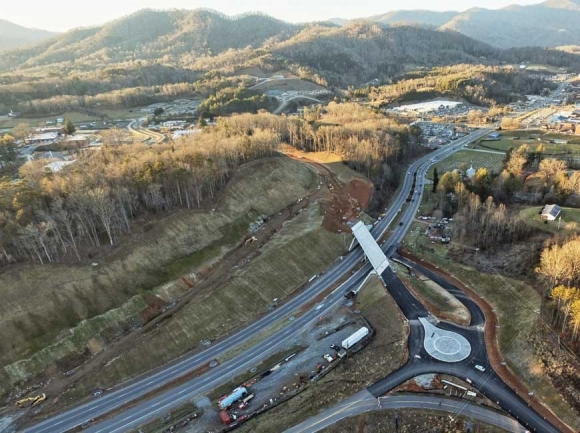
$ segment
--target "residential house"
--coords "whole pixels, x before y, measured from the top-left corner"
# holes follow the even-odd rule
[[[563,209],[559,206],[554,204],[555,205],[546,205],[543,209],[541,215],[541,219],[549,221],[553,221],[557,219],[560,215]]]

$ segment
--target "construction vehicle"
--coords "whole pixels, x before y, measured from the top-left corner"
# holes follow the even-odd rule
[[[32,407],[37,405],[45,401],[46,399],[46,393],[45,395],[44,393],[37,396],[32,397],[28,397],[17,401],[16,404],[18,407],[23,408]]]
[[[253,243],[257,241],[257,238],[254,236],[252,236],[252,237],[248,239],[245,241],[245,245],[248,245]]]

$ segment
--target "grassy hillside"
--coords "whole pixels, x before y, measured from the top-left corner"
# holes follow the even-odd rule
[[[242,167],[230,182],[220,197],[215,211],[179,211],[155,221],[142,221],[139,227],[111,253],[97,260],[99,266],[83,265],[45,265],[21,264],[5,269],[0,276],[0,347],[0,393],[9,383],[26,377],[34,371],[42,370],[54,360],[85,348],[89,340],[96,338],[106,329],[114,334],[126,326],[135,325],[128,319],[146,305],[140,296],[156,288],[167,299],[178,294],[162,285],[180,276],[180,272],[194,272],[201,264],[216,259],[238,242],[258,216],[273,214],[314,189],[315,181],[313,174],[304,166],[287,158],[273,158],[253,162]],[[189,256],[188,266],[174,266],[177,260]]]
[[[82,395],[94,388],[111,386],[125,379],[170,361],[197,346],[203,340],[212,340],[237,327],[245,324],[267,311],[274,298],[283,299],[303,285],[314,274],[326,268],[347,248],[351,238],[344,235],[332,234],[321,227],[324,216],[319,205],[314,205],[283,227],[249,264],[239,270],[233,270],[229,280],[199,300],[194,300],[162,326],[147,334],[140,344],[133,346],[99,370],[99,375],[87,375],[75,384],[75,393]]]

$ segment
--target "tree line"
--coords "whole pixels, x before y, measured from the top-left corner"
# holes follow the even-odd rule
[[[50,160],[36,160],[25,163],[19,170],[19,181],[3,178],[0,182],[0,262],[9,263],[18,260],[30,260],[41,264],[73,259],[82,260],[88,250],[118,243],[122,236],[130,233],[134,217],[148,213],[160,214],[176,208],[198,209],[207,200],[213,200],[239,165],[254,159],[275,155],[282,141],[306,151],[331,151],[342,155],[353,168],[374,178],[379,185],[394,189],[398,182],[401,163],[418,152],[417,139],[406,127],[358,105],[332,103],[322,111],[320,122],[310,122],[297,117],[276,116],[265,112],[220,118],[217,126],[205,127],[202,133],[182,138],[174,143],[153,146],[139,145],[105,145],[99,150],[80,150],[75,156],[76,162],[57,172],[48,171],[45,167]]]
[[[577,350],[580,346],[580,266],[578,258],[580,254],[580,237],[576,236],[563,241],[557,242],[545,248],[541,255],[540,263],[536,271],[539,278],[548,286],[547,294],[552,302],[547,306],[551,314],[549,315],[552,325],[566,340],[574,345]]]
[[[273,155],[279,144],[279,136],[273,132],[256,129],[250,134],[232,134],[220,129],[192,138],[185,138],[179,142],[151,147],[145,145],[111,146],[78,154],[74,164],[60,171],[53,173],[44,168],[48,160],[34,160],[20,167],[20,179],[15,181],[5,178],[0,181],[0,260],[5,263],[25,259],[40,263],[57,262],[70,257],[80,260],[83,249],[99,247],[103,244],[115,244],[124,235],[131,232],[132,219],[145,212],[161,213],[177,207],[199,208],[205,198],[214,198],[238,165],[251,160]]]
[[[440,95],[462,98],[474,104],[482,106],[494,106],[500,104],[505,104],[519,100],[527,94],[540,94],[544,88],[554,88],[554,84],[544,79],[533,76],[510,67],[466,64],[457,65],[434,68],[428,71],[407,74],[396,80],[391,84],[380,86],[368,86],[360,89],[352,88],[346,93],[348,97],[359,97],[364,96],[378,104],[385,104],[422,100]]]

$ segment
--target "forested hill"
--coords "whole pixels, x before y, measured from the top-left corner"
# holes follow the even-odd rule
[[[211,10],[198,9],[193,11],[176,10],[166,11],[142,10],[126,17],[111,22],[99,27],[73,30],[30,48],[9,51],[3,54],[3,60],[0,65],[1,70],[7,70],[18,67],[44,66],[66,62],[76,62],[88,65],[98,65],[104,63],[114,63],[138,59],[144,60],[151,59],[175,60],[175,56],[185,56],[181,61],[187,60],[188,56],[197,57],[215,55],[227,50],[249,47],[257,48],[269,40],[274,41],[287,38],[300,31],[301,27],[284,22],[262,14],[252,14],[230,17]]]
[[[105,105],[132,107],[146,104],[163,97],[191,94],[195,87],[194,82],[202,77],[210,82],[219,78],[252,74],[250,67],[256,67],[269,74],[284,70],[323,86],[360,87],[376,81],[387,82],[412,69],[461,64],[501,65],[528,61],[580,71],[580,56],[567,52],[538,48],[502,50],[449,30],[443,31],[430,28],[399,25],[385,26],[367,21],[354,22],[342,27],[328,22],[294,25],[260,14],[231,17],[208,10],[186,11],[160,11],[144,10],[100,27],[73,30],[31,47],[4,52],[0,64],[0,115],[12,110],[24,113],[54,112],[79,106],[84,108]]]
[[[580,45],[580,0],[550,0],[537,5],[521,6],[512,6],[498,10],[491,10],[475,8],[460,14],[440,28],[454,30],[476,39],[481,40],[499,47],[545,46],[550,47],[565,45]]]
[[[473,8],[463,12],[441,12],[421,10],[405,10],[395,11],[366,18],[367,20],[384,24],[392,24],[399,23],[427,25],[444,30],[452,30],[497,47],[505,48],[535,46],[544,47],[555,47],[563,45],[580,45],[580,0],[548,0],[542,3],[524,6],[514,5],[499,9]],[[350,22],[337,18],[332,21],[342,25]],[[485,2],[481,2],[485,7]]]
[[[305,29],[296,36],[278,44],[271,49],[273,53],[290,61],[313,69],[327,78],[329,82],[344,86],[357,82],[363,82],[377,77],[384,78],[400,73],[410,65],[432,66],[459,63],[480,63],[483,57],[493,57],[499,54],[498,50],[455,32],[444,32],[423,28],[407,26],[384,27],[368,22],[355,22],[345,27],[335,27],[313,26]]]
[[[0,51],[3,50],[19,47],[27,44],[36,43],[55,35],[56,33],[38,29],[26,28],[5,20],[0,19]]]

